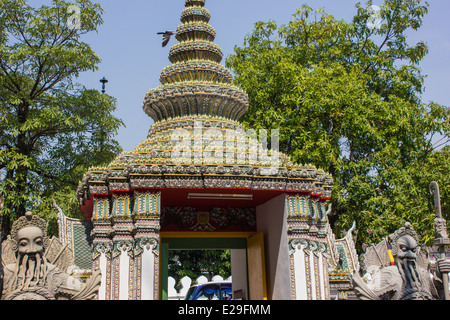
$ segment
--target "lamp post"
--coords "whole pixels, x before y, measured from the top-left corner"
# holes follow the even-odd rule
[[[104,76],[100,81],[101,84],[102,82],[102,94],[105,94],[106,90],[106,83],[108,83],[108,81]],[[104,146],[104,132],[102,128],[101,134],[100,151],[101,152],[103,152]]]
[[[104,76],[100,81],[102,84],[102,91],[103,95],[105,93],[106,83],[108,83],[108,81]]]
[[[450,244],[450,241],[447,235],[446,220],[442,218],[442,213],[441,209],[439,187],[436,181],[432,181],[429,187],[431,193],[434,197],[434,205],[437,212],[434,225],[435,231],[435,237],[434,244],[439,248],[440,258],[441,260],[446,259],[446,252],[445,247]],[[442,278],[444,290],[444,300],[450,300],[449,291],[449,284],[448,273],[442,273]]]

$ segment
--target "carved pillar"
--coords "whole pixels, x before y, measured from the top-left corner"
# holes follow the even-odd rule
[[[155,237],[145,237],[143,238],[138,238],[135,243],[135,253],[134,276],[134,286],[133,299],[138,300],[159,300],[159,277],[160,273],[159,268],[159,240]]]
[[[132,298],[130,291],[130,283],[133,277],[133,266],[134,262],[133,251],[134,244],[133,233],[133,220],[130,218],[119,217],[112,219],[112,240],[113,244],[112,263],[112,300],[128,300]]]
[[[329,279],[327,262],[326,247],[325,243],[302,239],[294,239],[290,241],[290,250],[291,282],[292,299],[297,300],[329,300],[330,296]]]
[[[96,241],[94,238],[93,249],[94,268],[97,268],[101,270],[101,284],[98,295],[98,300],[111,300],[111,278],[112,244],[110,241],[106,242]]]
[[[136,192],[134,193],[121,193],[113,194],[111,198],[106,196],[93,198],[94,204],[92,221],[94,226],[93,235],[94,266],[102,271],[102,282],[98,298],[100,300],[151,300],[159,298],[159,243],[160,221],[160,203],[161,193],[157,191]]]
[[[292,194],[286,196],[286,204],[288,220],[287,224],[288,228],[290,265],[291,275],[291,289],[292,299],[297,300],[328,300],[330,296],[327,261],[328,257],[327,252],[327,218],[325,210],[325,203],[307,194]]]
[[[161,193],[158,191],[150,191],[146,192],[135,192],[134,197],[134,237],[135,241],[134,254],[134,263],[133,286],[135,289],[133,293],[133,299],[140,300],[155,300],[159,299],[159,277],[160,273],[159,266],[159,244],[160,222],[160,209]]]
[[[110,218],[110,202],[109,197],[105,196],[93,197],[93,215],[92,219],[93,225],[93,229],[92,233],[93,239],[93,267],[101,269],[102,279],[99,291],[98,298],[100,300],[111,300],[111,266],[113,245],[110,236],[112,232],[112,228]]]

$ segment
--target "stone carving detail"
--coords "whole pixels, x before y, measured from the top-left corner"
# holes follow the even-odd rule
[[[215,207],[207,212],[202,212],[192,207],[164,207],[162,211],[161,222],[161,228],[165,231],[250,231],[254,231],[256,227],[256,214],[254,208],[227,208]]]
[[[103,254],[108,257],[110,257],[112,252],[113,245],[112,242],[98,242],[93,244],[93,258],[94,260],[98,258],[101,254]]]
[[[11,235],[2,243],[2,264],[4,268],[4,280],[1,300],[53,300],[58,299],[81,300],[91,300],[96,297],[100,284],[100,273],[97,269],[85,285],[69,275],[69,270],[73,267],[74,261],[72,250],[55,238],[48,239],[46,221],[28,212],[25,216],[18,219],[13,225]]]
[[[112,257],[115,258],[119,256],[120,254],[125,253],[129,255],[131,257],[133,257],[134,252],[133,249],[133,240],[131,239],[126,239],[128,240],[124,240],[114,241],[114,248]]]
[[[144,239],[137,239],[135,242],[135,256],[136,256],[140,255],[143,251],[144,250],[148,250],[154,252],[152,253],[157,253],[159,250],[159,239],[153,238],[146,238]]]
[[[443,295],[442,276],[439,270],[448,270],[450,266],[450,260],[438,260],[437,271],[432,274],[427,270],[427,258],[425,254],[418,245],[418,236],[408,222],[404,226],[378,244],[369,248],[362,258],[362,267],[364,275],[364,279],[356,272],[353,276],[353,281],[355,292],[359,299],[364,300],[431,300],[442,299]]]
[[[447,238],[447,227],[446,220],[442,218],[436,218],[435,221],[435,238],[440,239],[442,238],[443,239]]]

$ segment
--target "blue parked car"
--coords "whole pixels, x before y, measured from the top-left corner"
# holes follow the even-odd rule
[[[232,282],[209,282],[207,283],[191,286],[186,295],[185,300],[232,300]]]

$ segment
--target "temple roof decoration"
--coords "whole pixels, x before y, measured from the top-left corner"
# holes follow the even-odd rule
[[[246,93],[232,84],[232,73],[221,64],[223,56],[221,48],[213,42],[216,35],[215,29],[209,24],[210,14],[204,6],[205,1],[186,1],[185,8],[182,12],[181,17],[182,24],[178,26],[175,37],[179,42],[170,48],[169,59],[172,64],[166,67],[162,71],[160,79],[162,86],[149,91],[145,98],[143,109],[155,122],[183,116],[208,115],[222,117],[233,120],[237,120],[248,110],[248,97]]]
[[[213,43],[215,36],[215,29],[209,24],[210,14],[204,6],[205,0],[186,0],[181,16],[181,24],[178,28],[175,37],[179,41],[170,48],[169,59],[172,64],[162,69],[160,80],[161,86],[151,90],[145,96],[143,109],[155,122],[150,129],[147,139],[139,144],[131,151],[124,152],[108,165],[104,167],[90,169],[79,185],[78,194],[81,203],[93,196],[111,196],[112,193],[146,189],[184,188],[244,190],[273,190],[283,192],[308,194],[322,201],[329,200],[331,193],[332,177],[314,166],[293,164],[288,155],[266,148],[267,143],[246,131],[238,121],[248,108],[248,96],[244,91],[233,85],[231,72],[220,64],[223,56],[221,48]]]

